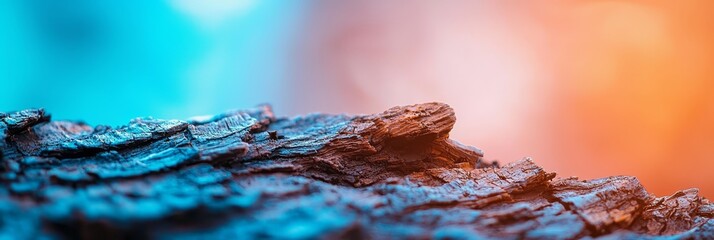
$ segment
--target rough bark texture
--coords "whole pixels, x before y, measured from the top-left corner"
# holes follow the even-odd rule
[[[645,191],[636,178],[621,176],[584,181],[573,178],[557,179],[527,159],[502,166],[482,161],[483,153],[478,149],[461,145],[447,137],[456,120],[453,110],[445,104],[430,103],[393,108],[376,115],[356,116],[316,114],[292,118],[276,118],[268,106],[185,121],[139,118],[122,127],[91,126],[78,122],[54,121],[41,109],[0,114],[0,175],[0,236],[21,239],[87,238],[92,239],[151,238],[180,239],[184,238],[227,239],[265,238],[324,239],[382,239],[484,239],[667,238],[714,238],[714,205],[698,195],[696,189],[684,190],[667,197],[655,197]]]

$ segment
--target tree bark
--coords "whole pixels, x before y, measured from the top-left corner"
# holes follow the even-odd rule
[[[198,118],[186,121],[139,118],[119,128],[104,126],[92,127],[80,122],[54,121],[42,109],[0,114],[0,237],[19,239],[57,239],[70,238],[93,239],[158,238],[250,239],[255,238],[296,239],[432,239],[499,239],[657,238],[714,239],[714,205],[698,195],[696,189],[683,190],[667,197],[656,197],[648,193],[635,177],[618,176],[585,181],[572,178],[557,179],[528,159],[501,166],[483,160],[482,150],[460,144],[447,137],[456,120],[453,110],[446,104],[429,103],[393,108],[379,114],[358,116],[315,114],[291,118],[276,118],[269,106],[233,111],[207,118]]]

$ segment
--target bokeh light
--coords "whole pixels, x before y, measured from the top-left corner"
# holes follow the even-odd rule
[[[563,177],[574,175],[584,178],[624,175],[636,175],[650,191],[662,196],[684,188],[699,187],[704,196],[714,197],[714,183],[708,175],[714,167],[714,95],[709,93],[714,86],[714,3],[703,1],[495,1],[314,1],[188,0],[107,2],[83,0],[62,1],[32,0],[0,2],[0,112],[43,106],[57,119],[84,120],[92,124],[120,125],[137,116],[181,119],[269,102],[283,116],[317,111],[335,113],[374,113],[396,105],[435,101],[446,102],[456,109],[458,120],[452,136],[459,141],[482,148],[489,159],[510,162],[527,156]]]

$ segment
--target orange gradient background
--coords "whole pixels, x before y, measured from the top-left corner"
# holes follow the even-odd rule
[[[657,195],[669,195],[677,190],[698,187],[705,196],[714,197],[714,160],[714,14],[714,2],[703,1],[426,1],[318,1],[309,10],[303,22],[308,27],[294,43],[296,65],[289,73],[296,79],[284,86],[287,97],[281,108],[292,114],[316,111],[362,113],[377,112],[395,105],[432,101],[448,102],[456,111],[458,120],[452,135],[455,140],[484,149],[487,159],[511,162],[528,155],[549,171],[556,171],[560,177],[577,176],[586,179],[617,175],[636,175],[647,189]]]

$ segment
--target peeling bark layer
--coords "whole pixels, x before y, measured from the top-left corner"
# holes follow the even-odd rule
[[[268,106],[184,121],[141,118],[119,128],[103,126],[92,127],[80,122],[52,121],[42,109],[0,114],[0,238],[39,239],[81,238],[92,239],[153,238],[179,239],[183,238],[228,239],[262,238],[293,239],[402,239],[563,239],[594,238],[667,239],[714,239],[714,205],[691,189],[660,198],[647,193],[635,177],[620,176],[585,181],[572,178],[557,179],[527,159],[503,166],[483,161],[482,150],[462,145],[447,137],[456,120],[453,110],[445,104],[429,103],[392,108],[380,114],[359,116],[316,114],[292,118],[276,118]]]

